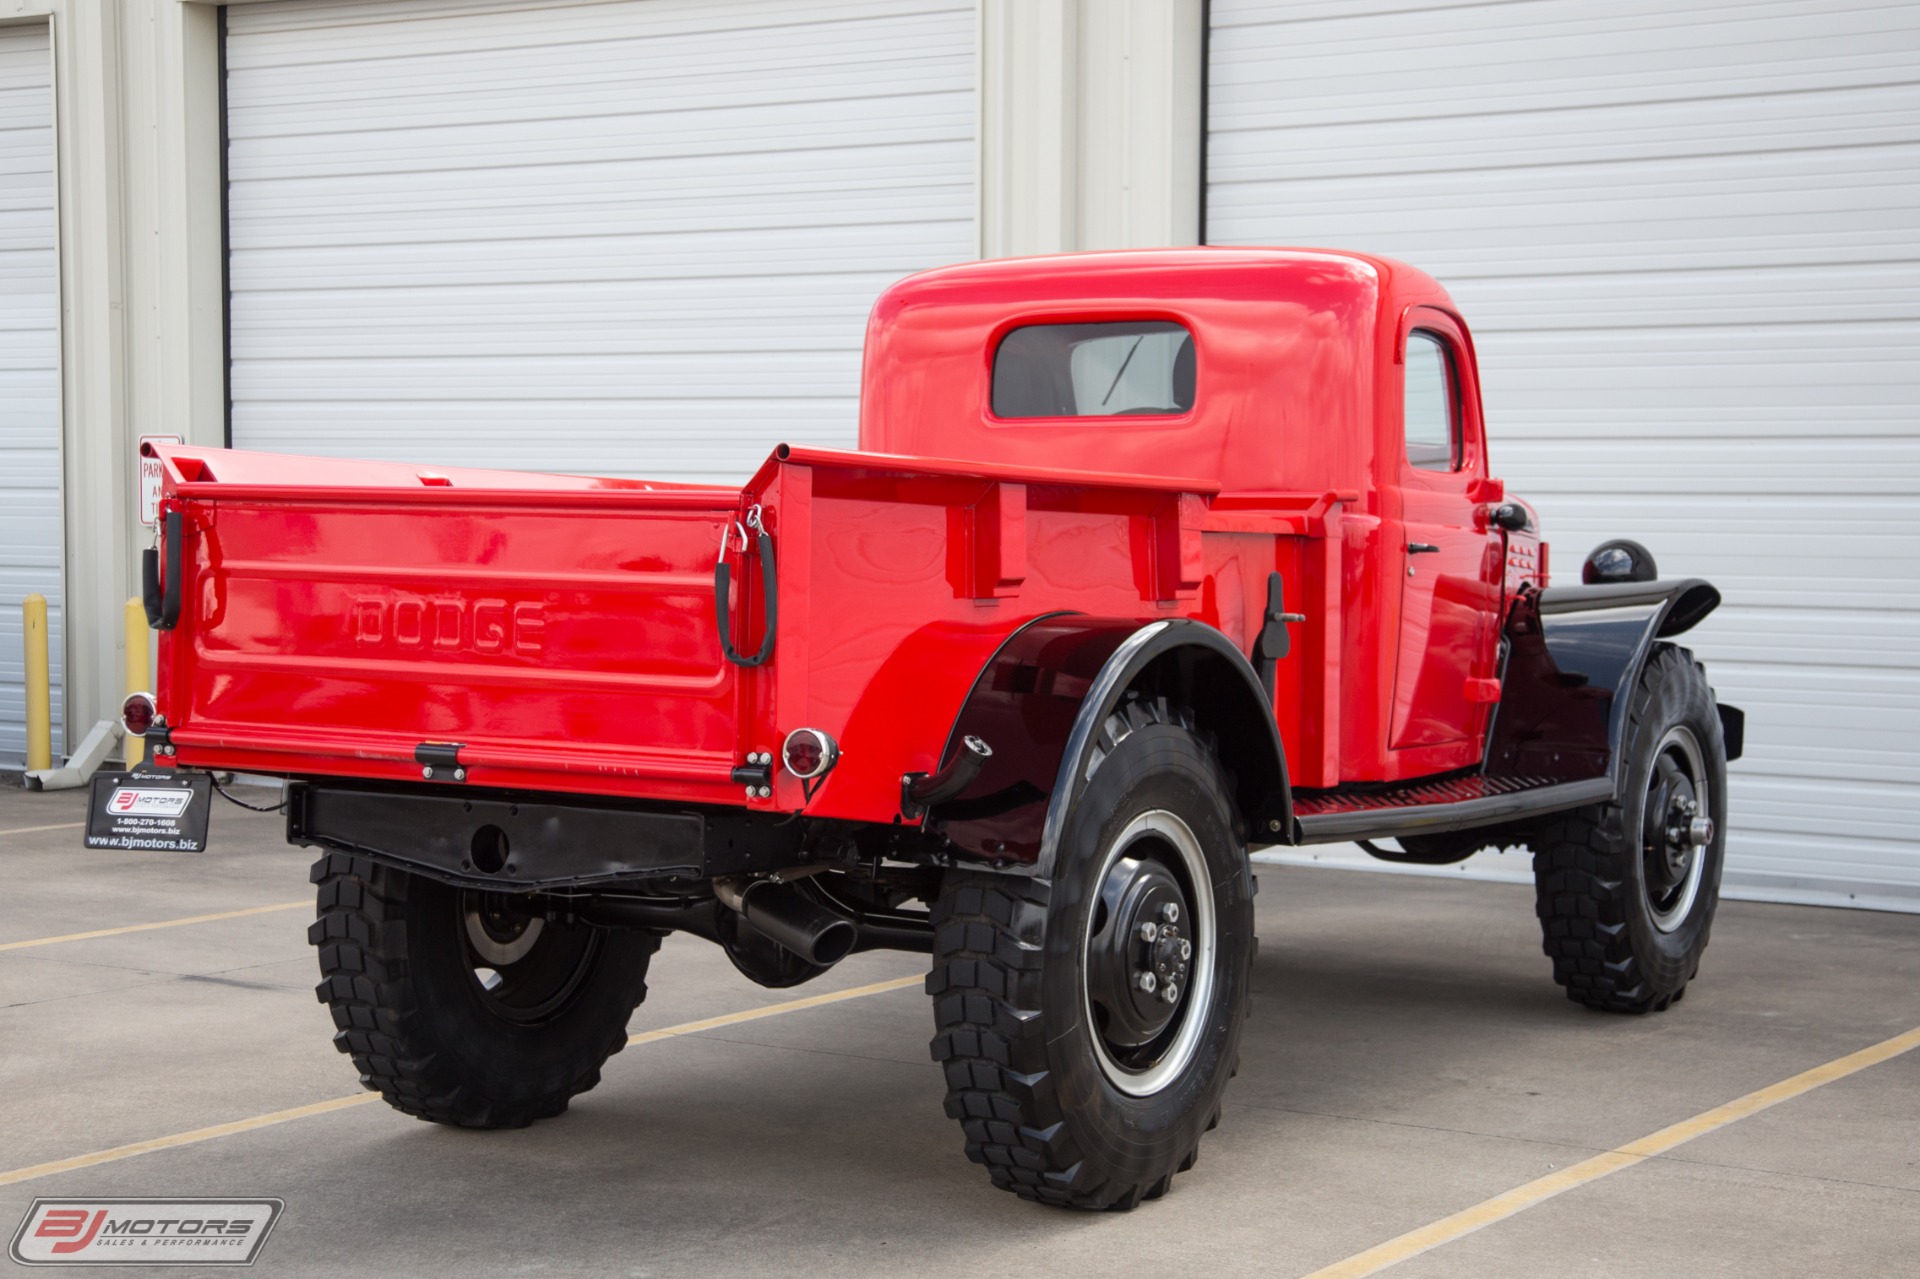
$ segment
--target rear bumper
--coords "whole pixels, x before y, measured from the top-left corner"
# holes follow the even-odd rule
[[[789,818],[784,824],[739,809],[571,800],[506,791],[307,780],[292,785],[287,810],[288,842],[349,852],[453,884],[499,891],[528,891],[625,884],[702,881],[716,876],[761,873],[800,862],[803,827]]]

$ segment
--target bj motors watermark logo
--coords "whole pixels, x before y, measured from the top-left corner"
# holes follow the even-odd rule
[[[25,1265],[253,1265],[284,1205],[280,1199],[223,1200],[188,1198],[156,1199],[36,1199],[9,1246],[11,1259]]]
[[[149,789],[123,786],[115,789],[108,802],[107,811],[113,815],[128,815],[176,817],[185,811],[192,798],[191,792],[183,789]]]

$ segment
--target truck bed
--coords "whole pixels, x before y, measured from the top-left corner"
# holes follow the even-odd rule
[[[165,510],[178,513],[182,553],[180,622],[162,635],[159,698],[179,764],[272,773],[419,781],[432,766],[473,786],[780,808],[885,821],[897,810],[901,772],[936,767],[942,733],[993,649],[1021,621],[1060,611],[1144,619],[1191,613],[1202,581],[1201,530],[1209,486],[1187,481],[1035,470],[782,447],[740,488],[423,467],[162,446]],[[734,770],[804,723],[848,742],[847,759],[810,804],[792,779],[776,777],[772,795],[751,796]],[[714,569],[726,531],[732,644],[748,656],[762,646],[770,598],[778,614],[771,660],[741,667],[721,653]],[[771,593],[744,524],[754,507],[762,513],[778,565]]]

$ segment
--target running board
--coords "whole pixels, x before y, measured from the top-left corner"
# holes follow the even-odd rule
[[[1439,781],[1421,781],[1384,789],[1295,792],[1293,803],[1298,833],[1296,844],[1315,844],[1445,832],[1494,825],[1613,799],[1614,783],[1607,777],[1568,781],[1540,778],[1471,776]]]

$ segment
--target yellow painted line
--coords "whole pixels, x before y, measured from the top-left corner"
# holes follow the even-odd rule
[[[83,822],[74,822],[0,830],[0,836],[17,835],[59,830],[78,829],[85,827],[87,823]]]
[[[0,943],[0,951],[6,951],[217,921],[252,916],[301,908],[312,909],[313,903],[311,899],[296,901],[149,923],[132,925],[19,941]]]
[[[1312,1273],[1305,1279],[1361,1279],[1519,1213],[1560,1194],[1635,1165],[1771,1107],[1920,1047],[1920,1026],[1912,1030],[1814,1068],[1626,1144],[1533,1181]]]
[[[26,1167],[0,1173],[0,1187],[252,1131],[351,1108],[381,1099],[377,1093],[364,1092],[351,1095]],[[695,1021],[631,1036],[628,1044],[643,1044],[692,1034],[705,1030],[795,1012],[922,984],[924,977],[915,975]]]
[[[345,1109],[379,1099],[376,1093],[362,1093],[153,1139],[0,1173],[0,1187],[56,1174],[105,1164],[145,1154],[225,1137],[295,1120]]]
[[[677,1026],[635,1034],[628,1039],[629,1045],[639,1045],[713,1029],[755,1021],[763,1018],[906,988],[924,983],[924,975],[916,975],[884,981],[682,1024]]]

